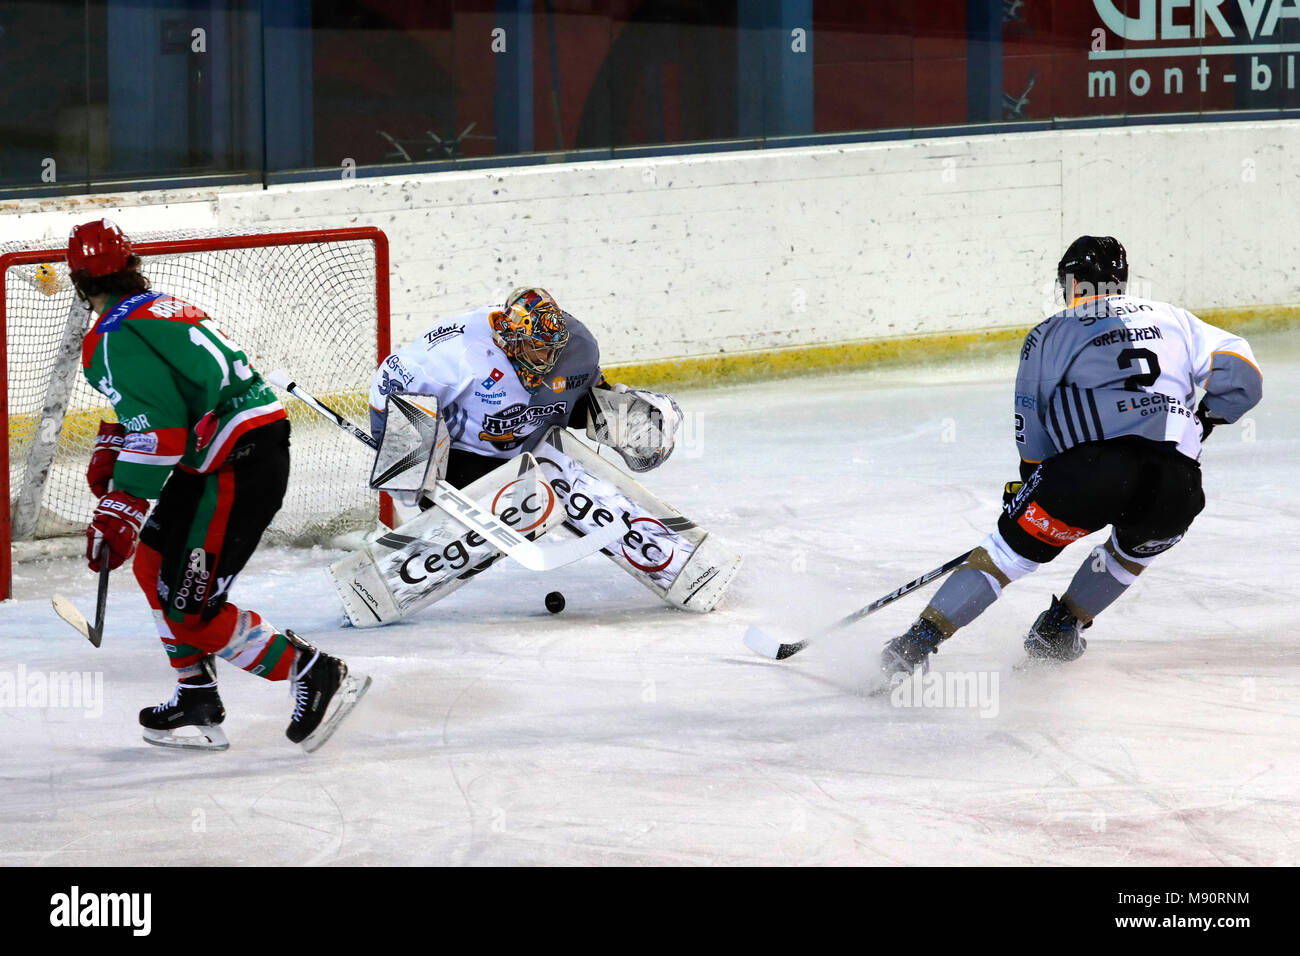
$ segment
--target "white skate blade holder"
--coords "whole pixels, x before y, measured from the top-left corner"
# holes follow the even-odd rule
[[[229,740],[218,725],[192,725],[187,727],[177,728],[177,731],[191,731],[191,733],[180,733],[171,731],[142,728],[143,739],[150,744],[166,748],[196,751],[219,752],[229,750]]]

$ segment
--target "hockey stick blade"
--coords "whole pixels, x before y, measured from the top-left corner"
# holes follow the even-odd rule
[[[69,599],[57,593],[52,596],[52,606],[57,615],[87,638],[94,646],[99,646],[99,641],[92,637],[90,632],[91,624]]]
[[[784,660],[800,652],[817,638],[850,625],[932,581],[954,570],[966,561],[974,550],[965,553],[905,584],[869,604],[829,625],[816,634],[802,640],[788,643],[781,643],[767,635],[755,625],[750,625],[744,636],[744,644],[756,653],[774,660]]]
[[[107,543],[101,542],[98,554],[101,565],[99,573],[95,624],[91,625],[84,615],[66,597],[57,593],[52,596],[52,606],[57,615],[87,638],[92,645],[97,648],[101,646],[106,608],[109,575],[110,571],[107,560]]]
[[[751,625],[747,628],[744,638],[745,645],[757,653],[774,660],[783,660],[799,652],[806,645],[805,641],[790,643],[781,643],[768,635],[755,625]]]
[[[547,571],[570,564],[606,547],[625,534],[625,529],[615,524],[573,542],[538,544],[527,539],[457,490],[440,482],[434,493],[434,501],[461,524],[490,542],[528,570]],[[291,394],[371,449],[378,445],[371,436],[317,398],[293,380],[285,370],[276,368],[266,376],[267,381]]]

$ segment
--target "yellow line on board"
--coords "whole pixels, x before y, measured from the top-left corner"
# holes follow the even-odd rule
[[[93,442],[100,421],[116,421],[116,415],[112,407],[94,408],[68,409],[59,441],[59,452],[66,452],[80,448],[88,449]],[[328,404],[344,413],[362,427],[368,427],[368,392],[358,390],[354,392],[330,393],[319,397]],[[33,438],[39,422],[39,415],[28,413],[12,415],[9,420],[8,438],[10,446],[29,443]],[[321,417],[297,399],[281,397],[281,401],[291,422],[298,425],[323,423]],[[359,420],[357,416],[364,416],[364,420]]]
[[[609,380],[644,386],[687,387],[813,374],[834,369],[856,369],[878,364],[941,360],[966,355],[984,355],[999,347],[1020,343],[1031,326],[962,332],[934,333],[818,345],[759,350],[614,365],[604,369]],[[1232,332],[1265,331],[1300,325],[1300,306],[1273,305],[1269,306],[1213,308],[1196,311],[1197,317]]]

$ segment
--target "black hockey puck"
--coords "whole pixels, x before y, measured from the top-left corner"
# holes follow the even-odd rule
[[[552,591],[547,594],[545,598],[545,606],[548,611],[554,614],[561,612],[565,606],[565,599],[562,593],[557,591]]]

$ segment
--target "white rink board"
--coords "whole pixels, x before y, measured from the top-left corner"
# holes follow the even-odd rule
[[[231,751],[213,756],[167,752],[140,742],[135,712],[170,695],[171,675],[143,598],[127,575],[114,576],[104,647],[96,651],[52,615],[48,595],[55,581],[84,609],[93,605],[93,576],[72,559],[23,564],[16,570],[17,601],[0,606],[0,679],[82,670],[101,675],[101,713],[9,703],[0,708],[0,865],[574,864],[999,864],[1296,865],[1300,834],[1300,659],[1293,620],[1300,601],[1300,503],[1293,474],[1300,447],[1300,349],[1281,335],[1253,342],[1267,381],[1265,402],[1242,424],[1218,428],[1203,455],[1208,503],[1186,540],[1160,559],[1090,631],[1087,654],[1052,674],[1011,675],[1022,632],[1089,553],[1084,543],[1021,583],[934,659],[935,671],[999,677],[994,708],[905,709],[859,695],[881,643],[907,626],[931,588],[782,664],[762,660],[740,644],[745,625],[759,620],[777,633],[844,614],[973,545],[992,523],[1017,459],[1008,427],[1016,349],[993,363],[873,372],[680,394],[693,438],[645,485],[747,554],[733,593],[712,616],[678,614],[599,557],[541,577],[503,563],[406,624],[380,630],[345,629],[323,569],[336,552],[266,549],[232,588],[234,599],[308,635],[376,678],[369,695],[335,738],[309,759],[282,738],[292,704],[284,690],[220,664]],[[567,610],[552,617],[541,604],[552,588],[567,595]]]
[[[1293,211],[1300,207],[1300,121],[1214,123],[1014,134],[510,168],[306,184],[261,189],[228,188],[13,203],[0,212],[0,239],[63,236],[73,222],[109,214],[128,230],[241,225],[300,227],[377,225],[392,239],[393,341],[408,341],[433,321],[500,298],[517,283],[542,284],[596,332],[607,364],[934,332],[1028,327],[1051,308],[1055,261],[1071,239],[1084,232],[1117,235],[1128,247],[1138,292],[1197,308],[1282,304],[1300,300],[1300,234]]]

